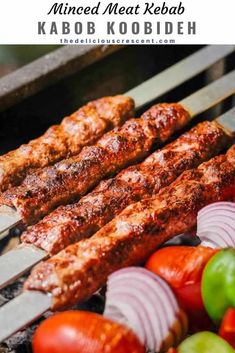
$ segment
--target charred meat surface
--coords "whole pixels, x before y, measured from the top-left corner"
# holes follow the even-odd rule
[[[63,119],[60,125],[56,125],[51,127],[40,137],[31,141],[27,144],[22,145],[19,148],[4,155],[0,156],[0,191],[3,191],[12,186],[19,185],[25,177],[27,172],[31,169],[44,167],[55,163],[70,156],[78,154],[81,150],[83,146],[92,144],[107,131],[114,127],[119,126],[134,114],[134,103],[131,98],[119,95],[120,96],[106,97],[92,101],[75,112],[71,115]]]
[[[22,235],[21,240],[26,243],[30,243],[45,250],[52,255],[63,249],[67,246],[80,240],[89,237],[112,219],[126,207],[131,204],[158,193],[160,189],[172,183],[183,171],[196,167],[201,163],[209,159],[231,143],[231,139],[216,122],[207,122],[208,121],[199,124],[165,147],[151,154],[145,161],[138,165],[132,166],[122,171],[114,178],[101,182],[96,189],[84,197],[77,203],[60,207],[47,216],[39,223],[29,228]]]
[[[229,195],[229,190],[235,185],[235,145],[224,155],[217,156],[202,164],[197,168],[186,171],[169,186],[161,190],[157,196],[142,201],[129,206],[93,236],[70,246],[53,257],[35,267],[31,275],[26,282],[25,289],[44,291],[53,294],[53,302],[52,309],[62,308],[87,299],[106,282],[108,275],[117,270],[124,267],[143,263],[158,246],[175,235],[188,231],[196,225],[196,218],[199,210],[210,203],[227,199]]]
[[[103,178],[118,172],[125,167],[145,157],[155,145],[165,142],[176,131],[186,125],[190,118],[189,114],[180,104],[174,103],[172,104],[159,104],[149,109],[141,118],[128,120],[124,125],[109,132],[99,139],[95,145],[88,147],[84,147],[79,155],[70,158],[57,163],[53,166],[47,167],[36,171],[28,175],[20,186],[8,190],[0,196],[0,204],[4,204],[12,207],[15,207],[22,219],[23,223],[30,224],[34,223],[60,205],[71,203],[77,200],[93,187],[97,185]]]

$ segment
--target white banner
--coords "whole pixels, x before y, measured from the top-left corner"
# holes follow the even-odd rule
[[[0,19],[0,44],[235,44],[235,0],[218,1],[214,0],[169,0],[161,1],[133,0],[129,1],[123,0],[114,1],[110,0],[69,0],[61,2],[52,0],[1,0]]]

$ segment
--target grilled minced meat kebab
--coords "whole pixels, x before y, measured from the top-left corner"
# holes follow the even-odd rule
[[[128,120],[123,126],[115,129],[101,137],[95,145],[88,147],[84,147],[79,155],[70,158],[57,163],[53,166],[47,167],[36,171],[28,175],[20,186],[12,188],[4,192],[0,198],[0,204],[15,207],[22,219],[23,223],[28,224],[34,223],[60,205],[73,202],[84,194],[104,178],[145,157],[155,145],[164,142],[176,131],[182,128],[190,120],[190,114],[179,104],[175,103],[173,104],[159,104],[154,106],[144,113],[141,118]]]
[[[190,230],[195,226],[198,211],[203,207],[211,203],[228,199],[235,186],[235,145],[224,155],[217,156],[202,164],[197,168],[186,171],[175,181],[170,185],[161,190],[157,196],[130,205],[115,218],[89,239],[85,239],[75,244],[71,245],[48,260],[37,265],[24,285],[26,289],[36,290],[51,293],[53,302],[52,306],[54,310],[75,304],[88,298],[105,283],[108,275],[117,270],[124,267],[143,263],[154,250],[162,243],[176,235]]]
[[[107,131],[114,127],[122,125],[127,119],[134,116],[134,102],[131,98],[119,95],[119,96],[101,98],[90,102],[71,115],[63,119],[60,125],[56,125],[49,128],[44,135],[21,146],[19,148],[4,155],[0,156],[0,191],[3,191],[12,186],[19,185],[25,177],[27,172],[31,169],[44,167],[53,164],[58,161],[80,152],[83,146],[92,144]]]
[[[197,166],[204,161],[209,159],[231,143],[231,137],[215,122],[206,122],[198,124],[198,125],[165,147],[149,156],[142,164],[132,166],[120,172],[115,178],[103,181],[99,185],[94,191],[85,196],[77,203],[60,207],[54,211],[37,224],[29,228],[22,236],[22,241],[26,243],[30,243],[45,250],[52,255],[63,249],[67,246],[84,238],[89,237],[97,231],[117,215],[126,207],[131,204],[158,193],[160,189],[170,184],[184,171]]]

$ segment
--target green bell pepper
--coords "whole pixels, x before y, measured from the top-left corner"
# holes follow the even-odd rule
[[[229,248],[220,251],[211,258],[207,264],[203,272],[202,279],[202,296],[205,307],[209,315],[216,324],[219,324],[224,315],[224,314],[229,307],[235,307],[235,249]]]
[[[200,332],[198,333],[193,335],[187,338],[181,343],[177,349],[177,353],[235,353],[235,350],[224,340],[215,334],[211,332]]]

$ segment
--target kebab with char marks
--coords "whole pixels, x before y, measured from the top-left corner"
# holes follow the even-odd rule
[[[8,230],[17,225],[26,226],[37,222],[58,206],[78,201],[81,197],[93,188],[103,179],[117,173],[122,169],[146,157],[152,149],[165,142],[177,131],[183,127],[196,115],[206,110],[232,94],[235,90],[235,70],[177,103],[156,105],[151,108],[138,119],[130,119],[123,126],[105,134],[94,146],[84,147],[80,154],[47,167],[29,174],[20,186],[11,188],[4,192],[0,197],[0,236],[4,236]],[[152,79],[150,83],[144,83],[144,87],[151,85]],[[132,91],[131,95],[136,93]]]
[[[190,119],[189,113],[179,104],[159,104],[154,106],[141,116],[141,118],[128,120],[123,126],[115,129],[105,134],[95,145],[83,148],[80,154],[29,174],[24,180],[20,186],[11,188],[4,192],[0,197],[0,204],[9,206],[15,208],[20,216],[24,224],[29,224],[36,223],[39,219],[52,211],[53,209],[62,204],[70,203],[78,199],[98,183],[101,179],[117,172],[121,169],[132,163],[136,162],[146,156],[154,145],[165,142],[175,132],[185,126]]]
[[[160,188],[169,184],[181,173],[185,170],[195,167],[203,161],[208,159],[223,148],[228,146],[234,133],[233,122],[235,110],[232,109],[211,123],[206,122],[198,126],[190,132],[162,150],[157,152],[145,162],[120,173],[116,178],[104,182],[92,193],[84,198],[78,203],[59,209],[49,216],[37,226],[30,228],[22,237],[23,243],[16,248],[0,257],[0,266],[2,270],[0,274],[0,288],[4,287],[40,261],[64,248],[68,245],[93,234],[130,204],[158,192]],[[222,81],[216,82],[201,90],[183,101],[185,103],[195,102],[200,96],[204,107],[219,98],[224,89],[222,83],[226,83],[226,93],[228,89],[231,77]],[[214,91],[215,87],[219,90],[220,95]]]
[[[228,199],[234,193],[235,183],[235,145],[233,145],[225,155],[216,156],[209,161],[202,164],[197,168],[186,171],[174,182],[160,191],[158,195],[129,206],[94,235],[90,238],[69,246],[48,260],[36,266],[31,275],[25,284],[25,289],[45,292],[52,294],[52,309],[59,309],[87,299],[97,290],[105,284],[108,275],[121,268],[133,265],[138,265],[144,262],[155,249],[164,242],[178,234],[189,231],[196,225],[197,213],[203,207],[211,203]]]
[[[84,146],[89,145],[93,143],[106,132],[114,127],[122,125],[127,119],[134,116],[134,103],[133,99],[125,96],[120,95],[118,96],[101,98],[90,102],[69,116],[64,118],[60,125],[51,126],[42,136],[31,141],[27,144],[22,145],[17,149],[0,156],[0,191],[4,191],[10,187],[20,184],[30,170],[37,168],[42,168],[46,166],[51,165],[67,157],[78,154]]]
[[[231,143],[231,137],[216,121],[212,122],[205,121],[199,124],[162,149],[155,152],[148,157],[140,164],[132,166],[122,171],[114,178],[103,181],[90,193],[82,198],[78,203],[60,207],[47,216],[36,225],[29,227],[27,231],[23,233],[21,240],[25,243],[30,243],[46,251],[51,255],[56,253],[71,244],[81,239],[89,237],[107,223],[129,205],[158,193],[160,189],[168,185],[172,182],[184,171],[197,166],[204,161],[209,159]]]
[[[224,115],[212,122],[205,122],[201,123],[162,149],[155,152],[142,163],[128,168],[112,179],[101,182],[99,186],[77,203],[61,207],[53,212],[36,225],[30,227],[22,236],[22,244],[0,257],[0,266],[2,270],[0,274],[0,288],[2,288],[27,271],[41,260],[45,259],[75,242],[92,235],[130,204],[158,193],[160,189],[174,181],[183,171],[197,166],[204,161],[216,154],[231,143],[233,136],[224,126],[234,116],[235,108]]]

